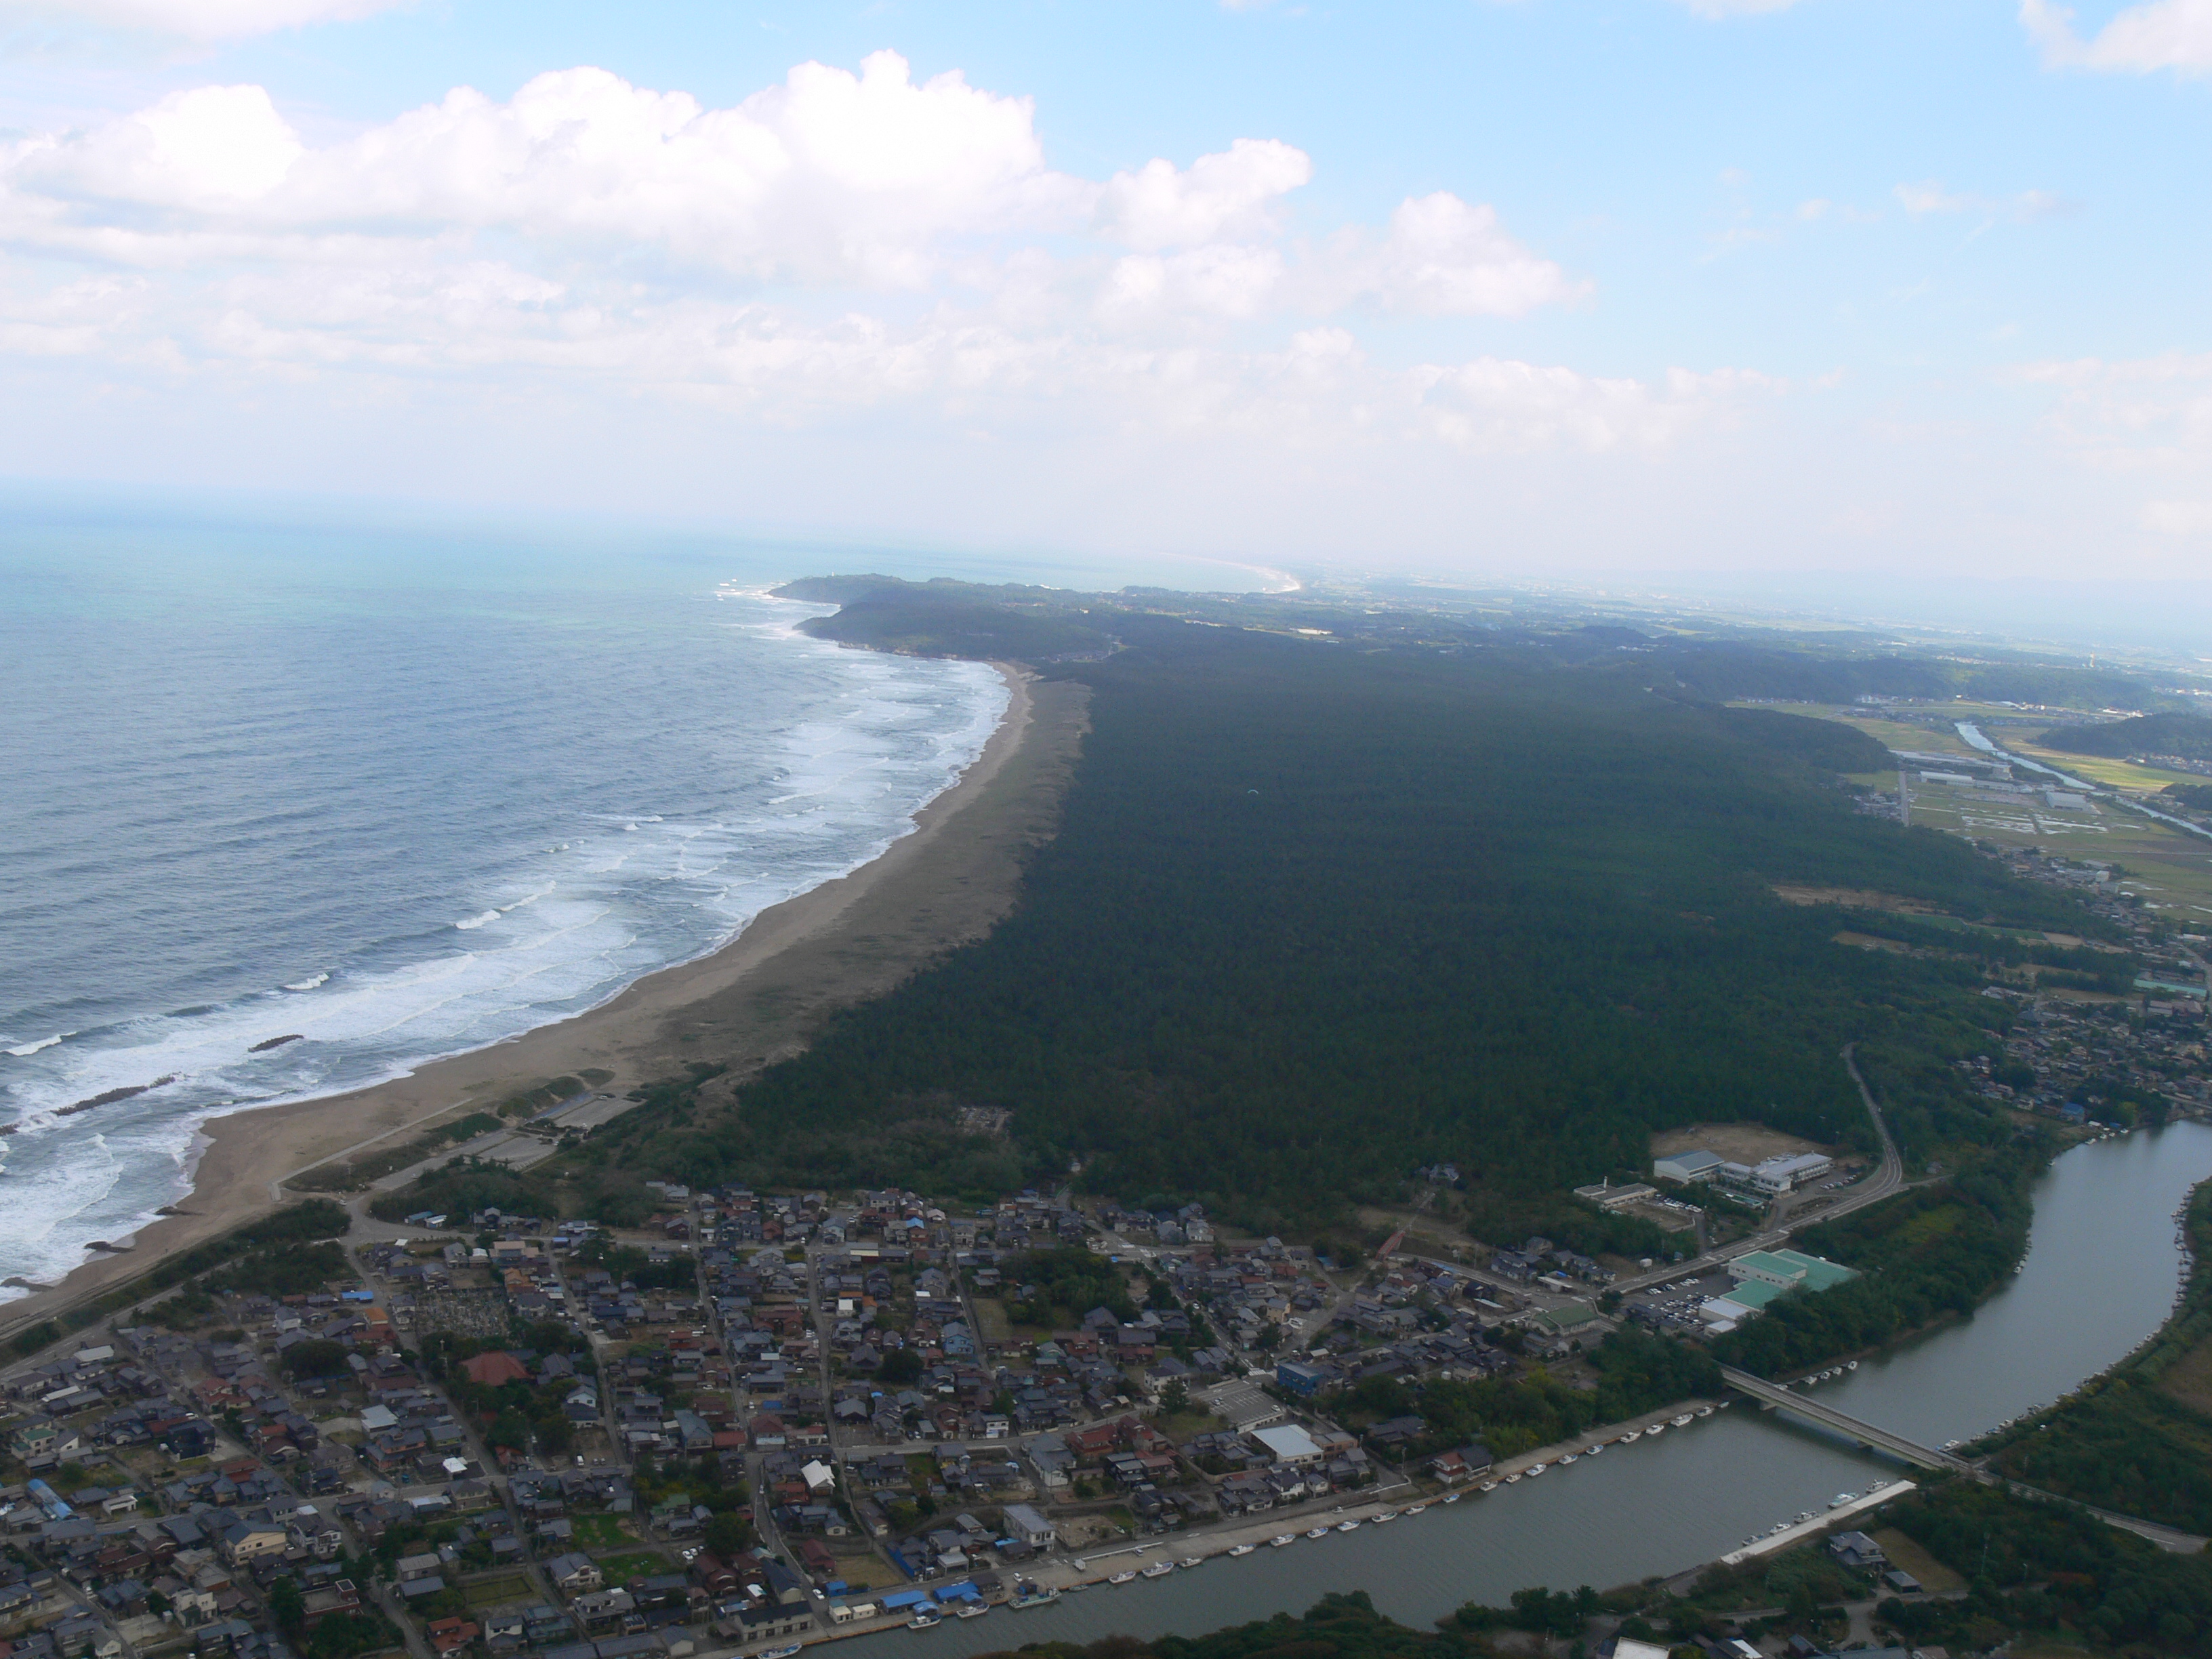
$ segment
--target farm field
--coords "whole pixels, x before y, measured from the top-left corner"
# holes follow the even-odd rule
[[[1827,704],[1793,703],[1738,703],[1729,706],[1771,708],[1778,712],[1829,720],[1855,727],[1891,750],[1969,757],[1977,753],[1950,727],[1948,705],[1940,712],[1943,724],[1930,726],[1911,720],[1887,718],[1856,708]]]
[[[2090,802],[2086,808],[2052,807],[2042,795],[2003,796],[1972,787],[1915,781],[1911,787],[1911,821],[2005,847],[2034,847],[2052,856],[2114,864],[2123,870],[2122,891],[2138,894],[2154,908],[2176,911],[2175,921],[2200,924],[2212,919],[2212,842],[2165,826],[2110,803]]]

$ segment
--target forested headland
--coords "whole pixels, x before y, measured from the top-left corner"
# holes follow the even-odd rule
[[[678,1083],[661,1117],[610,1133],[607,1153],[713,1182],[902,1185],[979,1196],[1077,1171],[1082,1186],[1133,1202],[1190,1200],[1260,1231],[1316,1229],[1359,1201],[1395,1200],[1416,1165],[1455,1162],[1482,1203],[1642,1171],[1652,1131],[1702,1119],[1753,1119],[1825,1142],[1873,1146],[1838,1051],[1854,1040],[1910,1151],[2003,1145],[2014,1133],[1958,1085],[1950,1061],[1987,1048],[2005,1013],[1957,963],[1838,948],[1838,912],[1778,902],[1776,883],[1808,883],[1907,896],[1968,922],[2096,931],[2065,896],[2017,882],[1956,841],[1858,815],[1834,775],[1880,746],[1828,724],[1688,701],[1623,678],[1632,653],[1565,663],[1519,642],[1482,652],[1420,641],[1394,619],[1359,649],[1121,605],[1107,616],[1056,595],[1057,613],[1026,589],[998,623],[976,621],[994,591],[949,587],[908,604],[871,586],[866,632],[881,638],[1079,625],[1113,641],[1104,659],[1040,664],[1091,686],[1092,726],[1059,836],[1035,856],[1021,906],[992,934],[833,1023],[807,1052],[744,1083],[730,1113],[691,1109]],[[975,1103],[1012,1110],[1003,1139],[954,1133],[953,1109]]]
[[[2025,961],[2059,973],[2117,972],[2123,959],[2044,940],[2044,930],[2099,940],[2114,931],[2061,890],[2021,882],[1957,840],[1859,811],[1847,775],[1881,769],[1888,751],[1848,726],[1717,702],[1755,689],[1790,652],[1656,642],[1628,628],[1522,629],[1297,597],[1082,595],[858,577],[786,590],[846,606],[814,629],[886,648],[1012,656],[1089,687],[1091,726],[1056,836],[1033,854],[1018,908],[990,934],[826,1024],[805,1054],[701,1093],[721,1068],[711,1050],[583,1146],[528,1173],[462,1168],[379,1200],[380,1208],[640,1211],[645,1175],[770,1188],[900,1184],[955,1202],[1063,1182],[1149,1209],[1196,1200],[1227,1224],[1308,1239],[1341,1237],[1361,1205],[1402,1205],[1420,1166],[1456,1164],[1452,1212],[1474,1238],[1511,1244],[1537,1231],[1582,1249],[1652,1254],[1662,1242],[1650,1223],[1581,1205],[1573,1186],[1646,1175],[1652,1133],[1697,1121],[1750,1121],[1871,1155],[1875,1137],[1838,1054],[1850,1042],[1914,1172],[1939,1159],[1949,1177],[1808,1237],[1809,1246],[1866,1270],[1841,1291],[1785,1301],[1729,1340],[1727,1358],[1771,1371],[1886,1340],[1978,1300],[2018,1259],[2030,1175],[2049,1149],[2014,1115],[1972,1092],[1955,1061],[2001,1052],[2012,1006],[1977,992]],[[1808,651],[1793,660],[1829,679],[1906,668]],[[1899,900],[1886,910],[1782,902],[1778,886]],[[1003,1109],[1002,1133],[964,1132],[965,1106]],[[1884,933],[1911,949],[1868,951],[1838,938]]]

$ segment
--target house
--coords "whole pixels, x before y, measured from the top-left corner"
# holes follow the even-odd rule
[[[434,1651],[441,1656],[453,1653],[464,1648],[481,1633],[478,1625],[457,1616],[431,1621],[424,1630]]]
[[[1454,1484],[1483,1474],[1492,1466],[1492,1455],[1487,1447],[1478,1441],[1440,1454],[1430,1460],[1430,1468],[1441,1480]]]
[[[586,1555],[574,1552],[553,1557],[545,1565],[547,1575],[557,1589],[573,1596],[598,1590],[603,1587],[604,1577],[598,1565]]]
[[[1866,1533],[1854,1530],[1839,1534],[1829,1540],[1830,1552],[1845,1565],[1855,1569],[1879,1567],[1887,1565],[1887,1557],[1881,1546]]]
[[[1006,1534],[1033,1549],[1050,1548],[1056,1540],[1056,1531],[1052,1522],[1030,1504],[1015,1504],[1005,1506],[1003,1512],[1003,1529]]]
[[[1301,1362],[1282,1361],[1276,1365],[1276,1380],[1279,1386],[1295,1397],[1308,1398],[1315,1395],[1332,1379],[1334,1373],[1331,1368]]]

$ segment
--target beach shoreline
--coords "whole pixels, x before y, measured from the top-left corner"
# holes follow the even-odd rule
[[[1087,720],[1085,688],[1062,682],[1040,684],[1025,668],[996,663],[1010,690],[1007,707],[976,760],[914,815],[912,828],[868,863],[764,910],[715,951],[647,974],[596,1007],[349,1093],[223,1114],[204,1123],[190,1190],[167,1215],[137,1231],[127,1252],[96,1254],[52,1287],[0,1305],[0,1336],[15,1333],[145,1273],[161,1260],[303,1195],[283,1192],[284,1181],[403,1133],[488,1106],[563,1075],[611,1073],[598,1088],[623,1094],[703,1059],[730,1066],[723,1087],[802,1048],[827,1013],[888,990],[938,953],[983,934],[1012,907],[1028,849],[1050,836]]]

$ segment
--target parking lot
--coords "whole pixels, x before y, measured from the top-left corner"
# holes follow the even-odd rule
[[[1641,1305],[1656,1310],[1668,1320],[1693,1329],[1702,1327],[1697,1310],[1707,1298],[1727,1295],[1735,1283],[1723,1267],[1698,1274],[1686,1274],[1635,1292],[1626,1299],[1624,1310]]]

